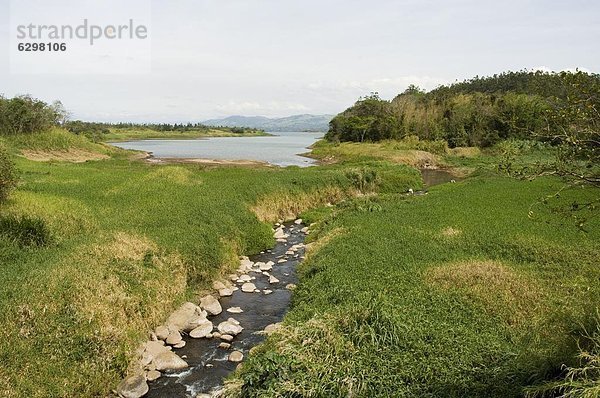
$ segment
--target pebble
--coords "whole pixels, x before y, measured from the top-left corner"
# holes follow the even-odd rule
[[[256,286],[252,283],[251,283],[247,282],[249,283],[244,283],[241,288],[242,292],[250,293],[255,291],[256,290]]]
[[[286,289],[290,290],[294,290],[296,287],[296,285],[291,283],[287,285],[286,284]]]
[[[285,263],[287,260],[283,258],[279,260],[278,259],[278,263]]]
[[[229,361],[232,362],[240,362],[243,360],[244,356],[242,352],[238,351],[235,351],[231,352],[228,358]]]
[[[293,222],[297,225],[302,224],[303,220],[301,219],[297,219]]]
[[[225,342],[221,342],[223,343],[220,343],[218,347],[222,349],[229,349],[231,346],[231,344]]]
[[[273,292],[273,291],[269,289],[265,289],[264,291],[263,289],[263,293],[266,295],[272,294]]]
[[[269,279],[269,283],[272,284],[280,282],[278,281],[280,280],[275,277],[276,276],[271,275]]]
[[[176,344],[172,346],[175,348],[178,349],[182,348],[186,345],[186,341],[183,340]]]
[[[161,372],[160,372],[156,370],[151,370],[146,373],[146,378],[148,381],[152,381],[156,380],[161,377]]]
[[[220,297],[228,297],[232,295],[233,294],[233,290],[228,288],[223,288],[225,289],[220,289],[218,292]]]
[[[220,336],[220,339],[226,341],[226,342],[230,342],[233,341],[234,337],[231,335],[225,334]]]
[[[239,307],[231,307],[227,309],[227,312],[236,314],[239,313],[243,313],[244,311]]]

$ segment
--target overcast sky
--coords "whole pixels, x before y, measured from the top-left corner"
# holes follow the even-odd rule
[[[600,0],[520,0],[516,1],[458,0],[437,1],[419,0],[297,0],[146,0],[150,10],[151,71],[125,74],[72,73],[32,74],[11,73],[9,59],[11,25],[9,0],[0,0],[0,92],[7,96],[28,94],[47,100],[60,99],[76,118],[111,121],[195,121],[234,114],[280,116],[302,113],[337,113],[353,103],[360,96],[376,90],[385,98],[391,98],[413,83],[429,90],[442,83],[511,70],[542,68],[552,70],[579,68],[600,73]],[[57,0],[49,2],[67,17],[93,19],[98,13],[96,5],[111,2],[82,0],[76,1]],[[109,14],[120,7],[120,15],[137,14],[128,1],[116,2],[106,9]],[[81,8],[73,10],[68,3],[89,6],[89,13],[81,16]],[[78,59],[72,54],[65,54],[65,65],[77,65]]]

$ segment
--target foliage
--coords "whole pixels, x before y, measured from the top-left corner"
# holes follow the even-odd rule
[[[17,182],[17,177],[15,168],[13,163],[8,152],[4,146],[0,142],[0,202],[6,199],[11,190],[16,186]]]
[[[50,104],[34,98],[30,96],[19,96],[9,99],[0,96],[0,135],[9,135],[32,134],[46,131],[64,121],[68,115],[59,101]]]

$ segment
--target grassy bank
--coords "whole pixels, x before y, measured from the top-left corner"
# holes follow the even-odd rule
[[[108,142],[118,142],[134,140],[153,139],[193,139],[215,137],[239,137],[266,136],[271,135],[260,130],[246,130],[242,132],[234,132],[230,130],[215,128],[207,128],[184,131],[160,131],[148,128],[111,128],[108,133],[102,135],[102,140]]]
[[[283,329],[253,354],[229,384],[229,397],[301,396],[306,397],[521,397],[528,386],[539,386],[543,381],[566,376],[563,365],[578,366],[579,348],[589,353],[599,349],[583,336],[595,330],[600,293],[600,271],[598,267],[600,231],[599,219],[590,219],[586,234],[576,227],[575,222],[558,211],[576,200],[588,200],[599,196],[598,190],[584,189],[568,191],[557,201],[534,207],[533,219],[527,217],[533,203],[562,186],[556,179],[540,179],[530,182],[497,177],[479,177],[460,183],[434,187],[427,196],[413,197],[390,195],[371,200],[359,199],[327,210],[306,212],[303,218],[318,222],[310,239],[316,240],[301,270],[301,281]],[[593,367],[587,377],[594,379]]]
[[[207,287],[212,279],[237,266],[237,255],[255,253],[273,244],[272,231],[267,221],[294,212],[369,191],[400,192],[420,185],[418,174],[409,168],[379,163],[354,165],[350,174],[346,167],[296,168],[206,168],[199,165],[152,165],[133,159],[131,153],[91,142],[82,137],[55,130],[46,134],[10,137],[4,141],[15,156],[21,179],[19,187],[0,208],[0,397],[44,397],[105,396],[123,375],[138,343],[181,302]],[[360,182],[360,175],[370,174],[372,169],[378,177],[367,184]]]

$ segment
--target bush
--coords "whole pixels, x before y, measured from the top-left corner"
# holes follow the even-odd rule
[[[362,193],[365,193],[374,191],[380,179],[376,170],[370,168],[364,167],[349,170],[345,173],[347,178],[349,179],[352,185]]]
[[[46,223],[41,219],[36,217],[8,215],[0,217],[0,236],[3,236],[23,247],[28,246],[44,246],[50,243],[51,235]]]
[[[17,177],[14,165],[8,153],[4,147],[0,145],[0,201],[5,200],[8,196],[9,192],[16,186]]]
[[[27,96],[20,96],[9,99],[0,96],[0,135],[7,135],[32,134],[46,131],[64,121],[67,114],[61,103],[57,101],[52,104]]]

